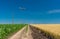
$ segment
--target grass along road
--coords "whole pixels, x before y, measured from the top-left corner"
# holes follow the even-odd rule
[[[0,24],[0,39],[7,39],[8,36],[15,32],[16,32],[28,24]]]

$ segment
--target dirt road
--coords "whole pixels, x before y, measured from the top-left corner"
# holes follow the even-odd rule
[[[9,38],[7,39],[32,39],[31,34],[29,27],[28,28],[29,31],[28,32],[26,31],[27,27],[25,27],[19,31],[15,34]]]
[[[32,26],[33,25],[28,25],[28,31],[27,29],[26,31],[27,27],[26,26],[15,34],[9,38],[7,39],[52,39],[50,36],[48,37],[45,36],[44,32],[42,32],[38,29]]]

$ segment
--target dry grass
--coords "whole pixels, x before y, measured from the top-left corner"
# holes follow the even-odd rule
[[[60,24],[30,24],[33,25],[35,27],[36,27],[43,30],[47,33],[50,33],[52,36],[53,34],[56,39],[60,39]]]

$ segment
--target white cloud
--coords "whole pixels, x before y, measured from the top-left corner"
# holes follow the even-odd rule
[[[56,10],[51,10],[47,12],[51,14],[52,13],[60,13],[60,9]]]
[[[19,7],[19,9],[24,10],[27,8],[21,7]]]

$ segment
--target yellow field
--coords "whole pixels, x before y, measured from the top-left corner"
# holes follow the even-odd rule
[[[30,24],[33,25],[35,27],[36,27],[45,31],[51,32],[52,33],[56,35],[59,35],[60,37],[60,24]]]

